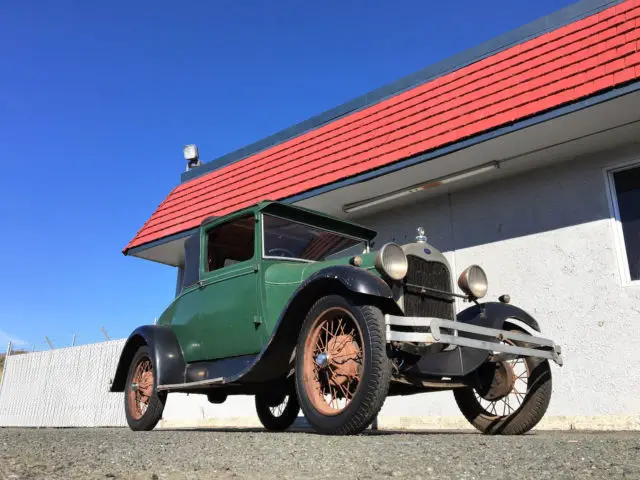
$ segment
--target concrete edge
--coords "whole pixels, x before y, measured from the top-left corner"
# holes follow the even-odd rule
[[[605,415],[601,416],[551,416],[544,418],[536,428],[538,430],[593,430],[602,431],[625,430],[640,430],[640,415]],[[384,416],[377,419],[377,429],[385,430],[473,430],[472,426],[463,418],[457,416],[453,417],[398,417]],[[160,421],[158,428],[263,428],[257,417],[228,417],[224,418],[206,418],[195,420],[164,419]],[[306,429],[308,425],[302,416],[294,423],[294,428]]]

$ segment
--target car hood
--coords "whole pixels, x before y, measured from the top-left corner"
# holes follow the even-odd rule
[[[314,273],[328,267],[338,265],[349,265],[352,256],[345,256],[337,259],[310,263],[306,262],[294,261],[284,259],[267,267],[265,275],[265,282],[273,284],[299,284]],[[432,261],[444,263],[450,269],[449,263],[444,255],[437,249],[428,243],[421,242],[402,244],[401,246],[406,254],[421,257],[428,261]],[[372,252],[359,255],[362,259],[362,264],[360,268],[367,270],[378,276],[379,274],[375,268],[375,259],[377,252]]]

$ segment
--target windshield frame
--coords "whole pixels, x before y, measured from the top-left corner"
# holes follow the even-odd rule
[[[269,216],[308,227],[342,236],[362,243],[366,254],[370,251],[370,244],[369,240],[363,238],[357,237],[336,231],[320,227],[304,222],[267,212],[263,214],[261,211],[260,219],[261,229],[260,227],[261,237],[261,254],[263,259],[285,261],[289,261],[307,263],[315,263],[324,261],[328,261],[326,259],[320,260],[311,260],[294,257],[270,256],[266,254],[265,247],[266,242],[264,229],[265,225],[264,216]]]

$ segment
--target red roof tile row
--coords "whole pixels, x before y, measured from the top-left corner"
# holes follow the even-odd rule
[[[226,214],[265,199],[281,199],[363,173],[568,103],[640,77],[640,0],[629,0],[611,8],[508,49],[334,121],[328,124],[175,187],[127,246],[124,251],[196,227],[206,216]]]

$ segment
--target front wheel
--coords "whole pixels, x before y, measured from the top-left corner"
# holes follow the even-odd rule
[[[381,408],[388,393],[391,374],[391,366],[387,355],[384,319],[381,309],[370,305],[362,305],[352,299],[336,295],[329,295],[318,300],[307,314],[298,341],[296,352],[296,388],[299,401],[306,419],[318,433],[347,435],[360,433],[373,421]]]
[[[148,347],[144,345],[137,350],[130,365],[124,392],[125,396],[125,411],[127,422],[131,429],[135,431],[145,431],[152,430],[161,418],[166,400],[167,392],[158,392],[156,386],[156,375],[154,371],[154,363]]]
[[[486,434],[518,435],[528,432],[542,419],[549,405],[552,391],[552,379],[549,361],[540,358],[529,357],[484,364],[477,370],[480,386],[477,388],[467,388],[454,390],[454,397],[461,412],[474,427]],[[513,345],[527,346],[518,342],[508,341]]]

